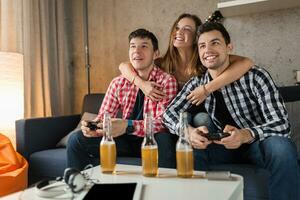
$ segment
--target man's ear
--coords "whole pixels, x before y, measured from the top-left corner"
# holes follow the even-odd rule
[[[157,49],[154,53],[154,57],[153,60],[157,59],[160,55],[160,51],[158,50]]]
[[[233,45],[234,44],[230,43],[227,45],[228,52],[231,53],[233,50]]]

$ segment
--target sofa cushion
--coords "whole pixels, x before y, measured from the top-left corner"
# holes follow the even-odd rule
[[[55,148],[57,149],[52,149],[36,152],[32,154],[31,155],[29,159],[30,163],[30,173],[34,174],[34,176],[45,177],[54,177],[63,176],[64,171],[67,166],[67,161],[66,148]],[[121,164],[136,165],[141,165],[141,161],[140,158],[130,157],[118,157],[117,159],[117,163]],[[99,159],[96,159],[94,165],[96,165],[99,163]]]
[[[83,114],[80,121],[77,126],[73,131],[69,133],[65,136],[58,142],[56,146],[59,147],[66,147],[68,140],[70,136],[74,130],[82,128],[81,127],[81,121],[84,120],[92,120],[96,118],[97,116],[97,114],[87,112],[83,112],[85,113]]]
[[[64,148],[55,148],[57,149],[52,149],[36,152],[30,155],[29,161],[30,165],[29,166],[30,170],[30,174],[34,174],[34,176],[45,177],[52,177],[63,176],[64,169],[66,168],[66,149]]]
[[[135,165],[140,165],[141,167],[141,158],[133,157],[117,157],[117,163],[120,164]]]

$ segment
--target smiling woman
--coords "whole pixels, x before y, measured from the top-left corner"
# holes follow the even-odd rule
[[[18,119],[23,118],[23,110],[24,112],[23,106],[24,102],[23,95],[23,55],[18,53],[4,52],[0,52],[0,97],[1,101],[0,106],[0,131],[6,135],[10,138],[15,147],[15,120]]]

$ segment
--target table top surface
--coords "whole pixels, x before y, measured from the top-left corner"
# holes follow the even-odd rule
[[[243,178],[240,176],[235,174],[231,174],[231,180],[211,180],[206,178],[206,173],[202,171],[194,171],[194,176],[191,178],[181,178],[177,177],[176,169],[159,168],[159,174],[155,177],[144,177],[142,174],[142,167],[140,166],[117,164],[115,173],[111,174],[105,174],[101,173],[100,165],[84,171],[93,179],[99,180],[102,183],[116,183],[137,182],[142,183],[142,188],[141,199],[145,200],[150,199],[182,199],[186,198],[191,199],[204,199],[219,200],[217,199],[230,200],[243,199]],[[5,197],[2,199],[25,199],[32,198],[34,194],[34,188],[30,188],[28,189]],[[76,199],[82,199],[87,192],[85,191],[78,195]]]

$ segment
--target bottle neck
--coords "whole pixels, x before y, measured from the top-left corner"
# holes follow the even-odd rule
[[[187,140],[188,142],[188,126],[187,113],[180,113],[179,124],[180,124],[179,129],[179,135],[178,133],[179,137],[183,140]]]
[[[112,127],[110,115],[109,113],[105,112],[103,121],[103,125],[104,135],[105,133],[104,137],[108,140],[112,140],[111,127]]]
[[[145,133],[145,137],[150,140],[152,140],[154,136],[152,132],[153,131],[150,131]]]
[[[152,118],[151,114],[147,113],[145,118],[144,121],[144,125],[145,137],[150,138],[152,138],[153,137],[153,133],[152,128],[153,130]]]
[[[113,138],[110,132],[105,132],[104,138],[105,137],[108,139],[112,139]]]
[[[145,133],[143,145],[145,146],[152,145],[150,146],[155,145],[156,145],[156,143],[153,132],[153,124],[152,115],[148,113],[147,113],[145,118],[144,121],[144,131]]]

